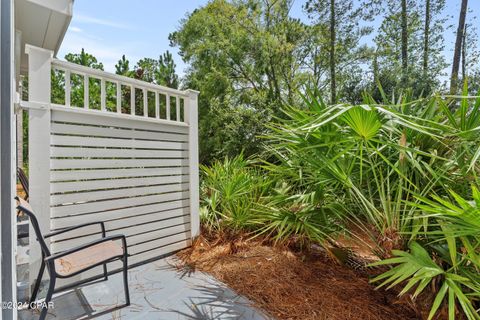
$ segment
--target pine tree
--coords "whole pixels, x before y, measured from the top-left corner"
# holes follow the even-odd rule
[[[359,45],[360,38],[372,32],[370,27],[361,27],[359,23],[361,16],[361,6],[355,8],[355,2],[351,0],[308,0],[304,7],[313,23],[313,29],[317,34],[313,38],[317,47],[313,46],[310,51],[315,53],[313,57],[314,61],[313,65],[315,79],[315,83],[322,83],[317,78],[323,75],[323,70],[327,71],[328,77],[322,80],[328,81],[330,98],[330,103],[336,103],[339,96],[344,97],[346,92],[351,90],[351,85],[356,81],[350,81],[361,69],[360,65],[364,59],[365,48]],[[327,55],[321,53],[327,51]]]
[[[179,84],[179,79],[176,73],[176,65],[174,61],[171,53],[167,50],[164,54],[159,57],[158,68],[155,74],[156,81],[158,84],[173,88],[178,88]]]
[[[430,8],[431,0],[425,0],[425,4],[424,33],[424,38],[423,59],[423,73],[426,78],[428,70],[429,52],[429,47],[430,25],[430,21],[431,17]]]
[[[407,0],[402,0],[401,5],[401,49],[402,71],[402,85],[405,89],[408,85],[408,22],[407,15],[408,17],[407,8]]]
[[[130,61],[126,59],[125,55],[122,55],[122,57],[115,66],[116,71],[115,72],[116,74],[131,77],[132,72],[130,69],[129,62]]]
[[[450,83],[450,93],[453,94],[457,93],[458,87],[458,76],[460,64],[461,55],[463,38],[463,33],[465,29],[465,23],[467,11],[468,4],[468,0],[462,0],[456,37],[454,53]]]
[[[335,4],[335,0],[330,0],[330,45],[329,43],[330,51],[330,64],[331,94],[331,103],[333,104],[337,102],[336,93],[336,69],[335,56],[336,34],[336,30],[335,25],[336,27]]]
[[[444,46],[444,34],[446,18],[444,14],[445,0],[429,0],[419,1],[407,0],[403,2],[387,0],[370,0],[365,3],[370,11],[370,15],[383,15],[383,20],[374,40],[377,47],[376,64],[376,76],[387,95],[405,89],[412,89],[415,96],[428,94],[438,87],[440,78],[446,66],[443,54]]]

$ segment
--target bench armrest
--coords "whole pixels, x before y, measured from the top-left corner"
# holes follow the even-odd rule
[[[61,258],[67,255],[80,251],[101,243],[113,240],[122,240],[122,244],[124,255],[126,255],[127,254],[126,239],[124,235],[113,235],[111,236],[105,237],[85,244],[75,247],[71,249],[60,252],[61,253],[54,254],[45,258],[44,261],[47,262],[53,261],[57,259]]]
[[[81,228],[97,224],[100,224],[102,234],[102,238],[105,238],[106,236],[105,226],[103,221],[99,221],[95,222],[92,222],[86,223],[71,227],[66,228],[56,231],[43,235],[44,238],[48,238],[51,237],[68,232]]]

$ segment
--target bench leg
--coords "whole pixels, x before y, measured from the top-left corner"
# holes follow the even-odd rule
[[[107,264],[105,264],[103,265],[104,277],[104,281],[107,281],[108,279],[108,277]]]
[[[36,298],[41,282],[44,273],[45,267],[45,262],[42,260],[41,266],[39,270],[35,284],[31,295],[28,308],[31,308],[32,303],[36,300]]]
[[[127,256],[125,253],[122,259],[123,263],[123,277],[125,296],[126,306],[129,306],[130,304],[130,300],[128,282],[128,267]]]
[[[44,301],[44,306],[43,304],[39,320],[45,320],[48,310],[48,305],[52,298],[55,286],[55,284],[56,280],[54,276],[52,277],[51,275],[49,286],[46,297]]]

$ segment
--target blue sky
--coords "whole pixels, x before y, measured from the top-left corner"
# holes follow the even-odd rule
[[[178,55],[177,50],[169,46],[168,35],[180,25],[179,21],[196,8],[206,3],[208,0],[139,0],[135,1],[127,0],[75,0],[73,18],[57,57],[63,58],[66,53],[72,52],[77,53],[83,48],[88,52],[96,56],[104,64],[106,71],[114,71],[114,66],[124,53],[129,60],[132,67],[140,59],[144,57],[156,58],[167,50],[173,52],[178,74],[182,74],[186,66]],[[457,24],[460,0],[447,0],[447,8],[446,13],[453,15],[452,24]],[[454,27],[445,33],[446,45],[445,55],[450,60],[454,39]],[[295,0],[291,11],[292,16],[304,19],[304,15],[301,7],[305,0]],[[470,0],[471,16],[480,14],[480,0]]]

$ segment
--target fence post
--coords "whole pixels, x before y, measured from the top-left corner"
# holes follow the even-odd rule
[[[42,233],[50,233],[50,128],[51,114],[50,110],[51,76],[51,64],[53,56],[52,51],[32,46],[27,44],[25,50],[29,60],[28,73],[28,97],[29,103],[40,107],[29,109],[29,192],[29,201],[36,214]],[[39,245],[32,227],[30,227],[29,232],[30,261],[29,274],[30,285],[33,284],[37,275],[41,260],[41,253]]]
[[[189,125],[189,175],[190,205],[191,227],[191,233],[192,239],[198,236],[200,232],[199,211],[199,167],[198,144],[198,98],[199,92],[194,90],[188,89],[186,92],[188,93],[188,97],[185,101],[184,105],[185,107],[184,114],[185,120]]]

